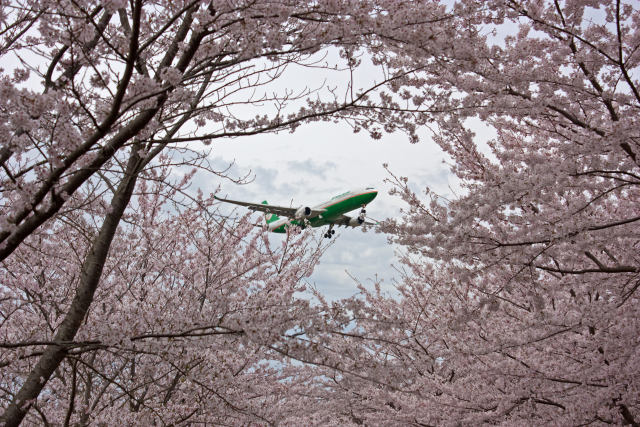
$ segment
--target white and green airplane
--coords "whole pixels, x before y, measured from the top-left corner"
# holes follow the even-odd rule
[[[313,207],[301,206],[297,208],[271,205],[264,200],[261,204],[238,201],[214,196],[217,200],[246,207],[251,210],[264,212],[268,230],[278,233],[284,233],[291,224],[303,228],[308,226],[317,227],[326,225],[330,227],[323,237],[330,238],[335,233],[334,226],[357,227],[363,225],[375,225],[365,219],[367,205],[376,197],[378,192],[372,186],[368,188],[350,191],[335,196],[328,201]],[[344,215],[349,212],[361,208],[359,215],[355,217]],[[280,219],[279,215],[285,217]]]

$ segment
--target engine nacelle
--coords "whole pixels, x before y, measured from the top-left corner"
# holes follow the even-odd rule
[[[303,207],[298,208],[296,212],[295,213],[295,218],[298,219],[302,219],[310,216],[312,211],[313,210],[309,207],[301,206]]]
[[[348,226],[353,227],[357,227],[362,225],[365,221],[365,220],[363,217],[359,216],[358,217],[354,217],[350,218],[349,223],[348,221]]]

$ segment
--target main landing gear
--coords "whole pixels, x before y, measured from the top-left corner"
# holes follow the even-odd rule
[[[324,235],[325,238],[330,238],[335,234],[335,230],[333,230],[333,224],[331,224],[328,230]]]

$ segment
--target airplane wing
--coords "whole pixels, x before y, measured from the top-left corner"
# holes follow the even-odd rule
[[[289,207],[267,204],[253,203],[233,200],[214,196],[215,199],[220,201],[234,204],[246,207],[251,210],[274,214],[279,216],[283,216],[291,218],[294,218],[297,212],[300,208]],[[304,217],[311,218],[316,217],[322,214],[327,210],[324,209],[310,209],[310,213]]]

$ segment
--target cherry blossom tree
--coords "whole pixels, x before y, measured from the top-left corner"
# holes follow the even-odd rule
[[[257,1],[16,1],[0,6],[0,54],[6,67],[2,72],[0,172],[0,253],[2,286],[1,389],[5,424],[34,423],[184,423],[193,422],[333,424],[637,424],[640,417],[638,261],[639,108],[640,9],[633,1],[567,1],[463,0],[446,5],[437,2],[347,1],[281,2]],[[358,297],[330,303],[317,294],[317,305],[295,296],[321,253],[306,236],[289,236],[281,248],[273,248],[247,218],[235,223],[216,217],[211,198],[186,192],[191,173],[178,178],[188,165],[214,173],[201,146],[217,139],[290,129],[313,120],[343,120],[376,136],[401,129],[416,140],[419,126],[429,126],[461,183],[460,194],[448,200],[427,189],[423,196],[412,191],[406,178],[392,176],[396,191],[410,206],[404,216],[381,227],[406,249],[397,297],[363,288]],[[340,50],[339,68],[350,74],[358,65],[357,53],[364,47],[385,79],[362,89],[348,78],[343,88],[278,89],[278,83],[291,67],[334,67],[315,55],[329,45]],[[472,123],[482,123],[486,132],[473,132]]]
[[[190,372],[205,375],[216,357],[164,352],[162,340],[182,340],[202,335],[218,341],[197,344],[235,353],[247,332],[233,318],[239,306],[217,312],[207,307],[205,272],[177,270],[197,249],[173,234],[164,240],[162,232],[183,230],[189,215],[203,219],[209,207],[205,198],[192,201],[200,211],[152,218],[155,211],[141,212],[165,202],[147,200],[145,192],[158,178],[167,188],[153,190],[160,201],[175,184],[169,176],[155,177],[152,171],[170,161],[211,171],[203,146],[217,139],[294,129],[307,121],[345,120],[357,131],[365,128],[376,138],[383,131],[404,130],[415,138],[413,118],[401,110],[389,117],[385,102],[373,94],[403,75],[385,74],[382,80],[363,88],[349,78],[359,63],[357,54],[364,45],[378,51],[402,25],[438,20],[444,8],[425,1],[408,22],[393,17],[398,5],[381,1],[273,2],[269,1],[17,0],[0,4],[0,54],[2,58],[0,110],[0,257],[3,279],[3,397],[5,425],[18,425],[26,416],[66,423],[123,417],[105,407],[123,407],[125,400],[134,411],[168,422],[180,422],[195,417],[224,417],[222,410],[197,408],[178,394]],[[304,250],[292,249],[301,260],[299,269],[266,268],[263,243],[248,235],[247,224],[229,228],[204,224],[193,239],[212,232],[212,252],[228,246],[236,234],[251,241],[245,255],[254,270],[242,270],[242,249],[228,262],[230,270],[211,268],[225,281],[237,274],[241,283],[229,299],[260,294],[270,280],[277,280],[281,316],[297,308],[290,296],[295,283],[314,261],[302,261]],[[256,391],[269,380],[256,381],[254,391],[229,388],[229,395],[216,395],[218,389],[198,378],[201,403],[215,395],[244,420],[271,419],[266,407],[276,412],[276,388],[287,381],[287,371],[256,362],[272,358],[256,350],[254,356],[228,361],[230,369],[223,374],[237,379],[239,387],[248,386],[241,374],[273,373],[272,392]],[[297,67],[344,71],[348,79],[295,91],[280,82],[290,68]],[[145,307],[153,318],[163,304],[174,324],[149,320],[130,320]],[[332,64],[318,52],[333,45],[340,57]],[[263,350],[275,335],[257,331]],[[289,325],[276,320],[263,326],[280,332]],[[164,243],[175,252],[175,259],[158,252]],[[137,232],[158,238],[144,246],[133,246],[145,239]],[[163,292],[182,303],[180,307],[157,296]],[[181,285],[189,298],[182,300],[176,295]],[[286,248],[276,252],[283,257],[291,252]],[[67,404],[53,398],[67,395]],[[153,347],[136,354],[133,348]],[[163,220],[175,227],[163,229]],[[186,345],[174,351],[189,351]],[[163,404],[169,412],[158,412]]]
[[[322,250],[307,236],[289,235],[281,247],[272,248],[263,230],[256,228],[249,216],[237,222],[215,216],[212,197],[196,196],[195,203],[183,204],[178,192],[188,184],[189,176],[169,187],[166,180],[172,169],[167,165],[147,171],[113,240],[98,289],[74,339],[63,343],[56,338],[82,274],[82,259],[92,242],[96,221],[104,215],[105,206],[97,200],[80,215],[76,209],[53,227],[28,239],[39,243],[20,246],[7,261],[2,273],[3,351],[2,383],[5,394],[13,395],[47,345],[63,347],[66,356],[33,403],[27,419],[33,424],[141,423],[222,422],[230,423],[273,422],[295,414],[297,400],[286,399],[305,382],[297,370],[285,367],[281,355],[268,349],[287,337],[287,331],[312,314],[309,302],[293,295],[305,289],[300,279],[310,274]]]
[[[410,31],[394,40],[394,55],[382,54],[377,59],[391,67],[421,69],[404,80],[386,99],[398,108],[431,110],[431,114],[416,113],[416,121],[430,125],[434,139],[451,158],[451,168],[462,185],[456,197],[446,199],[428,189],[421,195],[411,190],[408,178],[392,175],[396,193],[409,204],[405,215],[382,226],[406,250],[397,298],[363,288],[361,296],[336,306],[320,337],[333,355],[319,369],[334,377],[328,383],[345,411],[351,411],[356,422],[425,425],[455,424],[556,425],[618,424],[637,425],[640,421],[640,268],[638,223],[640,208],[640,81],[640,9],[635,1],[482,1],[462,0],[451,7],[456,34],[448,48],[432,51],[428,35]],[[474,133],[472,124],[483,123],[483,131]]]

